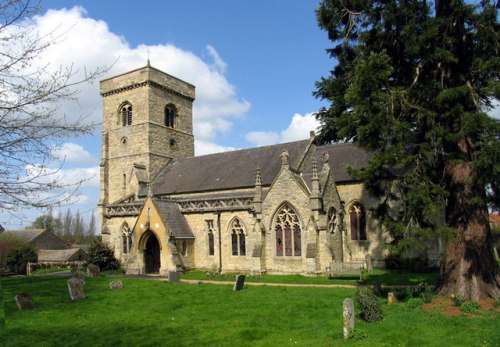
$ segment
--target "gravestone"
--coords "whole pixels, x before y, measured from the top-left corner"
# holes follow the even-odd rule
[[[383,292],[382,287],[380,282],[378,282],[374,284],[374,288],[373,289],[376,295],[378,296],[382,296]]]
[[[109,283],[109,285],[110,289],[114,290],[115,289],[119,289],[123,288],[123,284],[121,280],[114,280]]]
[[[355,313],[353,300],[349,298],[345,298],[343,302],[343,333],[344,339],[348,339],[350,336],[351,332],[354,328],[354,319]]]
[[[87,276],[90,277],[98,277],[100,272],[100,270],[99,266],[92,264],[88,264],[87,267]]]
[[[372,259],[370,255],[368,253],[365,257],[365,261],[366,269],[369,273],[373,272],[373,268]]]
[[[174,271],[169,271],[168,274],[168,281],[171,282],[176,283],[180,281],[181,273]]]
[[[236,278],[235,283],[233,289],[233,291],[239,291],[243,289],[245,279],[245,275],[237,275]]]
[[[35,307],[34,302],[30,294],[24,293],[20,293],[22,294],[15,295],[15,299],[18,309],[22,311],[32,309]]]
[[[389,292],[388,295],[388,304],[392,304],[396,303],[397,299],[395,293],[393,292]]]
[[[76,301],[76,300],[80,300],[85,298],[84,291],[85,281],[82,280],[74,277],[71,277],[67,282],[68,286],[68,290],[70,295],[71,300]]]
[[[76,269],[73,271],[72,269],[72,277],[80,280],[83,281],[84,285],[86,284],[85,276],[80,270]]]

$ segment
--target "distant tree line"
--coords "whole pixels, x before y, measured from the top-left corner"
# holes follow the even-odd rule
[[[78,209],[73,216],[73,212],[68,208],[64,214],[64,216],[60,211],[55,217],[50,208],[47,213],[36,218],[32,225],[28,228],[49,229],[66,242],[74,244],[80,244],[91,243],[96,237],[96,233],[97,225],[94,213],[92,213],[91,218],[86,224]]]

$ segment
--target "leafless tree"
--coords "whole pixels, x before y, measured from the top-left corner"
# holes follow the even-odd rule
[[[30,21],[33,16],[40,12],[39,4],[34,4],[27,0],[5,0],[0,3],[0,210],[15,212],[23,208],[32,207],[46,208],[67,202],[69,198],[68,189],[77,189],[81,182],[66,183],[61,180],[60,171],[63,162],[52,153],[51,148],[66,139],[89,134],[95,128],[83,116],[76,119],[59,113],[61,103],[76,98],[79,85],[94,81],[108,69],[100,66],[91,72],[71,65],[57,68],[48,65],[38,66],[39,58],[48,47],[57,43],[58,35],[57,30],[47,35],[40,35]]]

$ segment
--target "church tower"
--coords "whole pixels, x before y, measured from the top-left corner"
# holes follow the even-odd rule
[[[195,96],[195,87],[190,84],[150,66],[148,61],[147,66],[100,81],[100,93],[103,99],[102,156],[100,167],[101,192],[99,204],[101,224],[105,206],[125,199],[138,193],[171,159],[194,156],[194,140],[192,126],[192,107]]]

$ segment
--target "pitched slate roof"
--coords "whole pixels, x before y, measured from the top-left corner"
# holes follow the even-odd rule
[[[318,147],[316,153],[316,159],[318,164],[318,168],[320,171],[322,166],[324,153],[328,153],[329,157],[328,161],[334,178],[337,183],[342,182],[351,181],[354,179],[348,173],[346,169],[349,166],[358,169],[364,167],[372,157],[372,154],[358,147],[352,143],[343,143],[339,144],[332,144]]]
[[[153,201],[156,207],[160,216],[171,232],[173,237],[180,239],[194,239],[194,235],[191,230],[184,215],[180,211],[178,204],[172,201],[163,201]]]
[[[73,249],[53,250],[38,250],[38,262],[60,262],[67,261],[76,254],[80,252],[82,256],[86,253],[82,249],[78,248],[71,248]]]
[[[258,166],[261,170],[262,185],[270,185],[277,175],[281,167],[280,155],[283,149],[287,149],[289,154],[289,162],[292,167],[300,158],[310,140],[303,140],[294,142],[214,154],[173,160],[155,177],[153,185],[153,192],[154,196],[192,192],[199,192],[220,190],[253,187],[255,183],[255,171]]]
[[[32,241],[37,237],[41,235],[45,230],[46,229],[26,229],[22,230],[5,230],[2,234],[6,235],[10,235],[15,237],[19,237],[27,242],[31,242]]]

